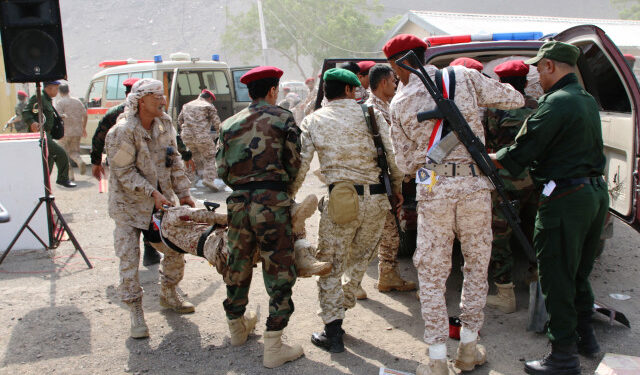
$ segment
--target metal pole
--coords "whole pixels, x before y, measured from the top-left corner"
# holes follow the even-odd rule
[[[264,20],[262,8],[262,0],[257,0],[258,11],[259,17],[259,21],[261,37],[262,49],[262,53],[263,65],[268,65],[267,53],[267,49],[268,49],[266,36]]]

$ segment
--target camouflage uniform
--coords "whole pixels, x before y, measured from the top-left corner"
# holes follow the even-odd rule
[[[397,256],[400,242],[398,230],[394,215],[389,211],[386,216],[379,248],[378,251],[379,269],[379,273],[389,272],[395,269],[397,265]],[[365,104],[372,106],[382,114],[387,124],[390,124],[389,103],[379,98],[372,92]],[[387,149],[386,152],[391,154],[393,153],[393,149]]]
[[[461,301],[461,319],[465,328],[476,333],[481,327],[484,317],[483,313],[488,287],[486,279],[491,250],[491,182],[485,177],[441,177],[430,192],[426,185],[418,184],[416,194],[418,218],[418,231],[417,246],[413,261],[418,272],[422,313],[425,324],[424,340],[428,344],[444,344],[448,336],[448,317],[445,300],[446,283],[451,267],[450,259],[454,237],[458,236],[465,261],[463,269],[464,279]],[[433,109],[435,103],[417,76],[412,74],[407,84],[400,84],[390,107],[392,123],[391,132],[398,166],[403,172],[414,176],[419,168],[425,166],[430,136],[436,121],[419,123],[416,118],[416,112]],[[517,108],[524,106],[524,98],[512,87],[481,75],[478,71],[455,66],[456,79],[455,102],[476,135],[483,141],[484,131],[479,115],[478,107]],[[472,164],[473,160],[464,146],[460,144],[445,159],[443,163]],[[424,68],[432,78],[437,70],[434,66],[428,65]]]
[[[216,148],[211,133],[212,128],[217,132],[219,131],[220,121],[215,106],[203,98],[198,98],[184,105],[178,117],[178,128],[181,129],[181,137],[186,146],[191,150],[195,162],[198,168],[202,168],[201,173],[203,180],[212,184],[217,177],[215,161],[215,156]]]
[[[224,279],[227,286],[227,298],[223,303],[228,319],[232,320],[242,317],[246,309],[252,276],[255,252],[259,250],[262,261],[264,283],[270,298],[267,331],[280,331],[286,326],[294,308],[291,298],[292,288],[296,280],[296,271],[294,263],[294,246],[290,210],[292,200],[289,194],[289,185],[297,176],[300,163],[300,130],[296,125],[291,112],[259,100],[221,124],[216,160],[220,178],[235,191],[227,198],[229,256],[228,265],[230,269]]]
[[[493,109],[488,110],[486,125],[486,147],[490,153],[513,144],[515,138],[527,117],[537,109],[537,103],[534,99],[527,97],[525,107],[506,111]],[[509,284],[512,280],[513,255],[510,243],[512,231],[499,205],[500,200],[494,191],[492,197],[492,226],[493,234],[491,264],[494,281],[499,284]],[[516,177],[511,176],[506,169],[497,170],[505,183],[505,189],[511,200],[516,200],[520,203],[516,206],[521,216],[528,215],[522,219],[525,224],[533,224],[537,207],[537,198],[534,185],[527,171]],[[531,231],[524,231],[530,234]]]
[[[185,176],[183,163],[176,151],[169,155],[169,147],[176,149],[176,135],[169,116],[165,114],[154,120],[150,131],[145,130],[140,123],[138,116],[125,113],[108,133],[106,139],[107,156],[111,169],[109,180],[109,215],[116,223],[114,234],[114,245],[117,255],[120,259],[120,284],[117,290],[123,302],[134,302],[141,299],[143,292],[138,279],[139,255],[139,238],[141,231],[149,229],[155,201],[151,195],[157,189],[169,200],[174,200],[174,193],[180,198],[189,196],[190,181]],[[182,278],[184,270],[184,255],[171,251],[166,251],[162,261],[161,284],[168,287],[175,286]]]
[[[314,110],[314,106],[316,101],[318,90],[314,86],[314,89],[310,91],[305,100],[303,108],[304,108],[304,114],[305,116],[313,112]]]
[[[68,154],[69,158],[84,169],[84,163],[80,158],[80,140],[86,125],[87,117],[87,111],[82,102],[78,99],[69,95],[64,95],[56,102],[55,107],[59,114],[63,117],[64,123],[64,137],[59,142]],[[73,169],[70,168],[70,175],[73,179]]]
[[[344,318],[344,307],[350,308],[356,304],[354,293],[380,240],[386,216],[391,207],[386,194],[370,194],[369,186],[379,184],[380,169],[377,164],[376,151],[370,131],[366,123],[361,106],[352,99],[337,99],[329,102],[323,107],[304,119],[301,126],[303,147],[301,168],[292,190],[296,193],[303,182],[315,152],[318,153],[321,171],[328,185],[343,181],[363,186],[363,194],[359,196],[359,211],[356,219],[346,224],[338,225],[329,217],[327,204],[323,209],[320,221],[317,257],[319,261],[330,261],[333,265],[331,273],[318,279],[319,298],[321,310],[320,315],[325,324]],[[385,149],[392,150],[388,135],[388,126],[382,115],[376,111],[376,118]],[[402,177],[390,152],[388,158],[391,172],[394,192],[399,192]]]
[[[357,86],[356,89],[355,98],[358,103],[363,103],[367,101],[370,95],[369,90],[365,88],[362,86]]]
[[[15,130],[20,133],[25,132],[25,133],[30,131],[28,126],[23,120],[23,118],[22,113],[27,104],[26,100],[22,101],[18,101],[14,109],[15,111],[16,116],[17,120],[14,124]]]

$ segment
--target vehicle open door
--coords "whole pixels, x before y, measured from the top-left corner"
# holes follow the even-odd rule
[[[577,64],[580,78],[586,90],[596,99],[600,108],[605,154],[607,161],[605,176],[608,182],[610,195],[610,211],[616,216],[639,231],[638,170],[639,143],[637,138],[639,129],[638,116],[640,112],[640,89],[633,73],[627,64],[622,53],[602,29],[592,25],[582,25],[568,29],[557,35],[553,39],[572,44],[578,47],[582,52]]]
[[[234,107],[234,113],[236,113],[243,109],[247,107],[251,101],[251,99],[249,95],[247,86],[240,82],[240,78],[247,72],[255,67],[254,65],[250,67],[235,67],[230,69],[233,83],[234,93],[233,105]]]

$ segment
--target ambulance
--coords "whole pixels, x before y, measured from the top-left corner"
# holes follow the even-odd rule
[[[213,55],[209,61],[203,61],[188,54],[178,52],[170,55],[166,62],[161,55],[156,55],[153,60],[136,60],[132,59],[103,61],[99,65],[103,69],[94,75],[89,85],[84,99],[87,106],[88,119],[87,128],[87,136],[82,138],[80,146],[84,149],[90,149],[93,135],[98,124],[108,109],[123,102],[125,98],[125,88],[122,83],[130,77],[141,78],[153,78],[163,82],[167,104],[167,112],[175,123],[184,104],[197,98],[203,89],[208,89],[215,93],[216,99],[214,104],[222,121],[248,106],[251,101],[247,87],[240,82],[240,77],[253,67],[229,68],[226,63],[219,61],[219,55]]]

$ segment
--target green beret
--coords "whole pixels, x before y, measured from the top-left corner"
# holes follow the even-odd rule
[[[575,65],[580,54],[580,50],[576,47],[570,44],[557,41],[548,41],[540,47],[536,57],[530,59],[525,61],[526,64],[535,65],[543,58],[546,58],[552,60],[569,64],[573,66]]]
[[[340,81],[356,87],[361,86],[360,80],[358,78],[355,73],[345,69],[337,68],[333,68],[326,71],[323,76],[323,81]]]

